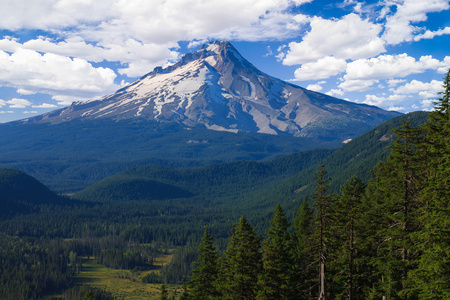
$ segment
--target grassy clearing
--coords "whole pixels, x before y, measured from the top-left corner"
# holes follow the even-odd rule
[[[159,299],[161,284],[154,284],[142,283],[142,278],[150,272],[154,272],[158,273],[163,265],[167,265],[170,261],[173,255],[165,255],[155,259],[155,266],[160,267],[156,269],[149,271],[145,271],[115,270],[95,263],[93,258],[83,258],[82,270],[80,274],[75,277],[75,284],[80,285],[86,285],[103,288],[120,298],[133,300],[146,299]],[[167,286],[169,290],[177,289],[180,293],[179,287],[175,286]]]

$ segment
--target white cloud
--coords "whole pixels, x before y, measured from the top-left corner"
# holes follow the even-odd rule
[[[405,109],[404,107],[400,106],[391,106],[386,110],[393,111],[400,111]]]
[[[12,99],[4,102],[7,106],[8,104],[10,108],[24,108],[29,106],[33,104],[29,101],[25,99],[15,98]]]
[[[414,41],[418,41],[422,39],[432,39],[436,36],[440,36],[448,34],[450,34],[450,27],[445,27],[444,29],[440,29],[436,31],[432,31],[428,30],[424,33],[416,36],[414,37]]]
[[[347,65],[347,72],[343,79],[347,80],[366,79],[373,80],[386,79],[400,77],[404,77],[413,74],[418,74],[430,69],[437,69],[445,64],[442,62],[429,56],[423,56],[418,60],[404,53],[399,55],[380,55],[380,56],[368,59],[362,59],[351,62]]]
[[[97,95],[101,95],[115,90],[119,87],[113,83],[116,75],[111,69],[101,67],[97,68],[93,67],[90,63],[83,59],[77,58],[70,58],[49,53],[41,54],[35,51],[19,48],[14,53],[10,54],[0,51],[0,83],[3,85],[16,87],[29,93],[34,92],[39,92],[48,93],[54,95],[71,95],[74,97],[91,97]]]
[[[15,91],[18,93],[24,95],[31,95],[36,94],[36,92],[23,89],[20,88]]]
[[[345,91],[364,91],[366,90],[373,85],[373,84],[379,82],[376,80],[367,80],[353,79],[349,79],[351,80],[346,80],[338,85],[338,87]]]
[[[401,83],[406,82],[406,80],[404,79],[392,79],[388,80],[388,85],[391,89],[392,88],[396,86]]]
[[[421,105],[422,105],[422,109],[429,111],[431,111],[434,107],[435,100],[427,99],[425,100],[420,101]]]
[[[401,86],[394,90],[394,94],[414,94],[418,95],[421,99],[436,98],[438,97],[438,93],[443,90],[443,86],[442,82],[437,80],[433,80],[429,83],[416,80],[412,80],[412,81],[402,86]]]
[[[296,80],[308,80],[325,79],[338,74],[344,71],[347,65],[346,61],[343,59],[337,59],[331,56],[327,56],[315,62],[306,63],[296,70],[294,74]]]
[[[326,93],[327,95],[332,96],[343,96],[344,94],[344,92],[340,89],[332,89]]]
[[[405,0],[400,5],[397,1],[393,2],[388,2],[388,5],[396,5],[396,13],[387,17],[386,20],[385,31],[382,38],[389,44],[393,44],[393,45],[412,40],[414,36],[420,29],[411,24],[427,20],[427,13],[434,12],[439,12],[450,8],[449,2],[446,0],[431,0],[425,1],[409,0]]]
[[[0,111],[0,114],[12,114],[15,112],[13,111]]]
[[[5,0],[0,3],[0,28],[12,30],[25,29],[38,29],[50,32],[54,38],[40,37],[26,41],[5,37],[0,42],[0,47],[3,51],[15,53],[24,49],[73,58],[80,58],[90,62],[114,61],[120,62],[123,66],[118,72],[129,77],[141,76],[151,71],[154,67],[165,65],[179,58],[178,42],[193,40],[203,43],[209,39],[228,39],[257,41],[271,39],[281,39],[298,35],[300,27],[308,21],[308,17],[291,12],[292,6],[299,6],[313,0],[231,0],[227,1],[215,0],[204,1],[192,0],[155,0],[151,1],[133,0],[46,0],[30,2],[26,0]]]
[[[32,105],[33,108],[53,108],[57,107],[57,106],[53,104],[43,103],[39,105]]]
[[[13,30],[27,28],[31,29],[54,30],[69,28],[86,40],[106,43],[113,38],[122,41],[132,38],[145,43],[165,44],[185,40],[212,38],[225,38],[229,39],[233,37],[254,40],[292,36],[298,28],[298,21],[289,10],[294,5],[298,6],[311,1],[297,0],[230,0],[226,1],[216,0],[203,1],[191,0],[154,0],[150,1],[134,0],[98,0],[94,1],[80,0],[46,0],[30,2],[26,0],[5,0],[0,3],[0,27]]]
[[[24,114],[36,114],[39,112],[35,111],[23,111]]]
[[[384,43],[378,36],[382,30],[382,26],[368,21],[355,14],[349,14],[338,20],[328,20],[318,17],[314,17],[310,23],[311,29],[303,38],[301,42],[293,42],[289,44],[289,50],[283,59],[283,64],[288,65],[303,64],[321,59],[328,56],[333,56],[337,59],[352,59],[367,58],[385,52]]]
[[[312,2],[314,0],[293,0],[294,3],[298,6],[300,6],[304,4]]]
[[[324,88],[319,84],[311,84],[307,86],[306,89],[313,91],[314,91],[318,92],[322,90]]]
[[[394,95],[384,96],[386,95],[381,96],[373,95],[369,94],[365,96],[365,100],[362,103],[370,105],[373,105],[381,107],[387,107],[389,110],[389,107],[394,107],[393,105],[388,103],[394,102],[398,102],[403,100],[407,98],[407,96],[405,95]],[[398,110],[405,109],[403,108],[402,108]]]

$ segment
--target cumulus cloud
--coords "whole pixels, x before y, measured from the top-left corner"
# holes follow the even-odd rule
[[[365,99],[362,103],[370,105],[373,105],[383,107],[392,107],[392,104],[388,104],[393,102],[394,101],[398,102],[403,100],[407,98],[407,96],[403,95],[398,95],[380,96],[368,94],[369,95],[366,95]]]
[[[412,80],[412,81],[402,86],[401,86],[393,91],[397,94],[408,94],[406,95],[413,94],[417,95],[423,99],[433,98],[437,98],[439,92],[442,92],[443,88],[442,82],[437,80],[433,80],[430,82],[424,82],[417,80]]]
[[[4,0],[0,5],[0,27],[13,30],[27,28],[49,30],[62,29],[70,27],[78,35],[82,36],[85,40],[107,42],[112,42],[112,37],[124,41],[133,38],[144,43],[151,43],[164,44],[185,40],[209,38],[225,38],[240,37],[244,39],[260,40],[266,38],[279,38],[294,34],[293,30],[298,29],[298,21],[288,9],[293,5],[299,6],[310,1],[300,0],[293,1],[287,0],[231,0],[227,1],[213,0],[208,1],[186,0],[155,0],[151,1],[131,0],[99,0],[95,1],[73,0],[45,0],[31,3],[25,0]]]
[[[364,20],[358,15],[352,13],[337,20],[329,20],[318,17],[314,17],[310,23],[311,29],[303,38],[301,42],[293,42],[289,44],[289,49],[283,60],[283,64],[288,65],[304,64],[322,59],[323,57],[332,56],[338,59],[352,59],[367,58],[385,52],[384,41],[378,37],[382,29],[381,25],[372,23],[368,20]]]
[[[404,77],[413,74],[418,74],[430,69],[436,69],[442,66],[443,62],[433,58],[432,56],[423,56],[418,60],[404,53],[399,55],[380,55],[380,56],[368,59],[362,59],[354,61],[348,64],[344,79],[348,80],[361,79],[369,79],[371,80],[386,79],[398,77]]]
[[[343,96],[344,94],[343,90],[339,89],[332,89],[326,93],[327,95],[332,96]]]
[[[338,74],[342,72],[346,69],[347,64],[344,59],[337,59],[331,56],[326,57],[322,58],[315,62],[306,63],[296,70],[294,74],[296,80],[308,80],[325,79]]]
[[[116,87],[113,82],[116,75],[111,69],[94,67],[91,63],[100,63],[104,61],[119,62],[122,66],[116,72],[129,77],[137,77],[149,72],[156,66],[164,66],[178,59],[180,55],[178,42],[193,40],[203,43],[210,39],[227,39],[257,41],[271,39],[280,39],[297,36],[302,25],[308,22],[308,17],[293,12],[291,8],[312,1],[308,0],[231,0],[227,1],[167,0],[144,1],[138,0],[99,0],[95,1],[77,0],[44,0],[40,1],[12,0],[0,1],[0,28],[10,30],[41,30],[51,34],[46,37],[37,37],[27,40],[5,37],[0,41],[0,67],[7,67],[4,76],[0,75],[0,84],[18,88],[22,91],[51,93],[56,99],[68,99],[63,96],[72,96],[72,100],[84,99],[111,91]],[[31,69],[20,67],[17,61],[19,57],[28,61]],[[57,70],[52,62],[57,60],[63,64]]]
[[[0,102],[0,107],[5,105],[9,105],[9,108],[26,108],[26,107],[31,105],[32,103],[29,101],[25,99],[15,98],[12,99],[7,101],[2,100],[1,104]]]
[[[338,85],[339,88],[345,91],[364,91],[366,90],[373,85],[373,84],[379,82],[376,80],[370,80],[352,79],[348,79]]]
[[[439,12],[450,8],[449,2],[446,0],[430,0],[426,1],[406,0],[400,4],[397,2],[387,2],[389,6],[396,6],[396,12],[386,18],[385,31],[382,38],[389,44],[395,45],[407,41],[411,41],[414,37],[414,36],[420,29],[411,24],[427,20],[427,13],[434,12]]]
[[[448,34],[450,34],[450,27],[445,27],[445,28],[435,31],[427,30],[425,33],[421,34],[418,35],[414,37],[414,41],[418,41],[424,39],[432,39],[436,36],[440,36]]]
[[[111,69],[99,67],[95,68],[90,63],[83,59],[66,57],[49,53],[41,54],[32,50],[18,48],[14,53],[10,54],[0,50],[0,82],[3,85],[16,87],[29,93],[41,92],[53,95],[71,95],[74,97],[91,97],[113,91],[119,87],[113,83],[116,75]]]
[[[318,92],[322,90],[324,88],[319,84],[311,84],[307,86],[306,89],[313,91],[314,91]]]
[[[39,105],[32,105],[33,108],[53,108],[57,107],[57,106],[53,104],[43,103]]]

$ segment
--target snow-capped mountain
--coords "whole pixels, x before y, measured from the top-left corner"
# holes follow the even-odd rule
[[[216,41],[202,46],[198,51],[187,54],[177,63],[164,69],[159,67],[128,86],[100,99],[83,102],[74,102],[71,106],[35,117],[23,120],[22,123],[60,123],[78,119],[112,118],[117,119],[143,118],[163,122],[177,122],[188,126],[203,125],[210,129],[236,132],[240,130],[271,134],[288,134],[296,136],[316,136],[325,137],[330,134],[335,138],[337,133],[344,139],[354,137],[399,114],[394,112],[388,112],[376,107],[352,103],[302,88],[272,77],[261,72],[239,54],[237,50],[227,41]]]

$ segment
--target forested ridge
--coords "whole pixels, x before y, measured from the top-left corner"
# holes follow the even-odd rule
[[[177,299],[450,299],[450,248],[448,188],[450,149],[449,73],[444,82],[445,90],[439,98],[434,112],[411,114],[392,120],[336,150],[307,151],[262,162],[243,161],[190,168],[175,168],[155,166],[139,167],[106,179],[86,190],[77,200],[58,196],[24,174],[11,169],[1,170],[0,175],[14,183],[1,188],[34,186],[32,190],[18,198],[0,196],[0,204],[8,204],[9,210],[0,215],[0,299],[40,299],[58,294],[67,299],[115,299],[109,292],[78,285],[75,278],[83,269],[82,259],[90,258],[94,263],[116,269],[140,271],[158,270],[142,278],[143,283],[161,283],[161,300],[170,298],[166,284],[187,284]],[[154,258],[171,253],[171,263],[162,267],[155,267]],[[112,193],[107,188],[115,185],[118,189]],[[171,188],[172,197],[164,197]],[[397,129],[389,133],[387,127]],[[27,206],[13,206],[16,202]]]

